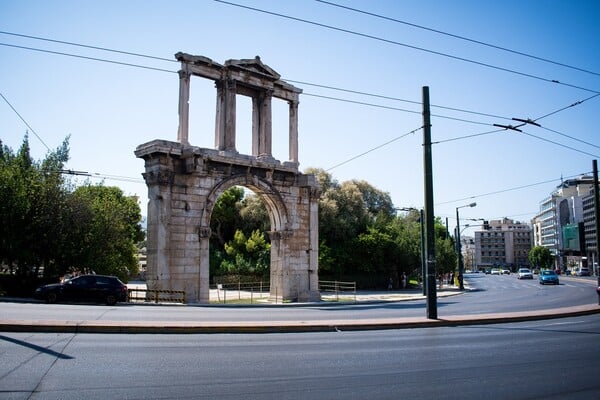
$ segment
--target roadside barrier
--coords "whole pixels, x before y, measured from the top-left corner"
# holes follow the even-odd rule
[[[269,282],[241,282],[228,283],[218,283],[211,287],[216,290],[217,302],[225,304],[228,302],[245,302],[249,301],[251,304],[262,299],[268,299],[270,295],[270,286]]]
[[[185,291],[175,290],[158,290],[135,288],[128,288],[128,302],[148,302],[161,303],[165,302],[178,303],[185,303],[186,301]]]
[[[342,297],[343,302],[349,298],[353,298],[353,301],[356,302],[356,282],[327,281],[319,281],[319,289],[321,296],[322,300],[336,301],[340,301],[340,294]]]

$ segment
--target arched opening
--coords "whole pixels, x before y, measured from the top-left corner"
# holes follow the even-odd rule
[[[270,269],[270,253],[271,249],[270,238],[271,224],[268,210],[263,200],[255,193],[246,187],[238,186],[233,186],[223,192],[217,200],[213,208],[210,219],[211,235],[209,241],[210,264],[209,273],[211,290],[210,295],[210,301],[227,302],[227,293],[233,291],[228,298],[240,301],[246,300],[263,299],[269,295]]]
[[[217,272],[226,273],[227,268],[231,267],[229,279],[246,279],[248,284],[253,279],[260,279],[260,285],[264,284],[269,287],[270,297],[276,301],[283,298],[284,289],[281,282],[284,258],[280,242],[281,235],[288,227],[287,207],[278,192],[266,181],[255,176],[244,175],[229,178],[221,181],[213,187],[207,198],[201,219],[201,228],[210,227],[210,234],[200,245],[208,256],[208,265],[203,266],[208,269],[206,279],[213,283],[225,283],[215,281],[213,274]],[[242,201],[246,200],[245,206],[256,207],[259,211],[260,205],[256,203],[261,202],[268,217],[268,221],[260,232],[252,232],[247,226],[246,233],[242,230],[238,237],[232,236],[232,231],[230,227],[227,237],[218,238],[217,240],[232,239],[224,246],[234,254],[216,258],[214,248],[211,253],[211,240],[215,246],[215,234],[219,235],[217,223],[213,220],[213,216],[225,211],[221,207],[231,207],[236,205],[223,203]],[[259,248],[254,255],[240,251],[239,247],[244,239],[259,247],[266,242],[269,247],[267,260]],[[252,194],[243,193],[240,197],[241,188],[249,189]],[[213,265],[216,262],[221,262],[220,266]],[[247,266],[248,262],[257,264]],[[253,266],[259,269],[253,271]],[[233,231],[238,232],[237,226]]]

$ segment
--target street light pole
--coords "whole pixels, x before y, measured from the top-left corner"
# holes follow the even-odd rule
[[[459,289],[464,291],[464,267],[463,263],[461,245],[460,232],[460,228],[459,209],[467,207],[475,207],[476,203],[474,202],[467,205],[456,207],[456,218],[457,222],[456,237],[457,243],[456,245],[458,261],[458,273]]]

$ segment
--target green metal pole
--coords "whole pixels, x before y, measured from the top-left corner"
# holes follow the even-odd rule
[[[463,265],[462,252],[461,246],[462,247],[460,235],[459,209],[459,207],[456,208],[457,231],[456,235],[457,245],[456,243],[457,252],[458,272],[459,290],[464,290],[463,279],[464,269]]]
[[[424,209],[425,219],[425,231],[426,237],[425,244],[427,268],[427,318],[432,319],[437,319],[436,268],[434,226],[433,179],[432,163],[431,140],[431,133],[429,87],[425,86],[422,88],[423,106],[423,126],[424,130],[423,137],[424,180],[424,191],[425,205]]]
[[[427,296],[427,267],[425,249],[425,228],[424,211],[422,208],[420,211],[420,224],[421,246],[421,266],[422,286],[423,296]]]
[[[596,258],[595,262],[600,263],[600,201],[600,197],[598,181],[598,171],[597,160],[593,160],[593,177],[594,181],[593,185],[594,189],[595,219],[596,241]],[[600,266],[597,270],[597,275],[598,287],[600,287]],[[592,272],[595,266],[592,264]],[[599,305],[600,303],[600,296],[599,298]]]

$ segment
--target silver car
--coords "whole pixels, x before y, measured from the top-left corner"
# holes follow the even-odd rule
[[[517,275],[518,279],[533,279],[533,274],[530,269],[526,268],[520,268],[518,271]]]

